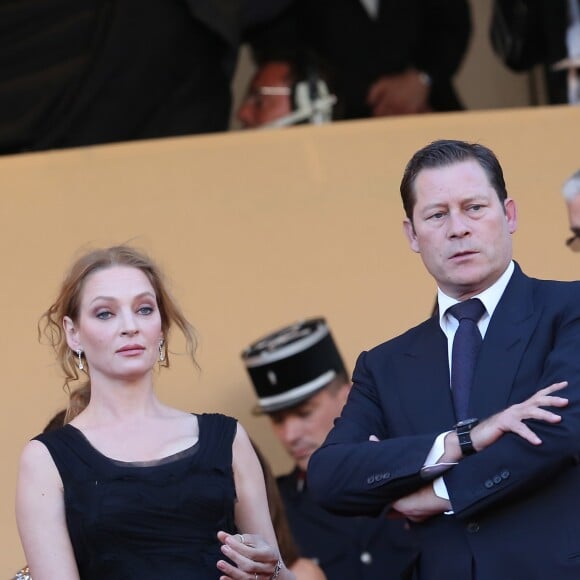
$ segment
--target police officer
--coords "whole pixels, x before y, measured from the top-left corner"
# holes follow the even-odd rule
[[[254,342],[241,354],[258,398],[257,413],[267,415],[278,438],[295,463],[294,470],[278,478],[278,484],[284,501],[291,530],[303,556],[315,559],[330,580],[352,580],[401,579],[414,558],[415,552],[410,534],[403,520],[360,517],[355,518],[339,516],[325,511],[311,500],[306,479],[307,464],[312,453],[322,444],[345,403],[351,385],[343,362],[324,318],[314,318],[287,326]]]

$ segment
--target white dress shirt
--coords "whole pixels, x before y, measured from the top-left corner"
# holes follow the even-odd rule
[[[478,298],[483,304],[486,311],[478,322],[478,329],[484,339],[491,318],[510,280],[514,270],[514,264],[511,260],[509,265],[497,281],[487,289],[472,298]],[[442,330],[447,337],[448,347],[448,361],[450,372],[453,340],[459,324],[458,320],[446,311],[459,301],[445,294],[439,287],[437,296],[439,311],[439,322]],[[434,471],[445,471],[455,464],[437,464],[444,452],[444,438],[450,431],[439,434],[424,463],[423,472],[428,473]],[[436,495],[441,498],[449,500],[449,495],[442,475],[433,481],[433,488]]]

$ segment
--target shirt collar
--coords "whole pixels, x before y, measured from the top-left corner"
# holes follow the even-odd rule
[[[479,294],[472,297],[480,299],[486,309],[487,316],[491,317],[501,298],[510,279],[515,269],[514,262],[511,260],[506,269],[497,281],[488,288]],[[447,295],[438,287],[437,297],[439,310],[439,319],[440,325],[443,325],[443,320],[448,309],[460,301]]]

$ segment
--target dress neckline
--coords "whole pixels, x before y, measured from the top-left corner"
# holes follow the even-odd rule
[[[114,465],[121,467],[154,467],[177,462],[184,459],[188,458],[197,453],[199,447],[201,431],[201,421],[200,416],[192,413],[198,420],[198,439],[194,444],[182,450],[158,459],[139,461],[124,461],[109,457],[97,449],[80,429],[70,424],[66,424],[63,428],[75,433],[86,445],[94,453],[106,461]]]

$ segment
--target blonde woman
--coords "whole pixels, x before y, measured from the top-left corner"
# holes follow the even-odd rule
[[[189,354],[194,360],[195,340],[193,328],[168,292],[158,268],[147,256],[125,245],[88,252],[74,263],[63,283],[57,299],[42,317],[41,326],[51,342],[68,383],[82,375],[88,378],[84,397],[75,396],[64,427],[37,437],[27,444],[22,454],[17,493],[17,522],[33,580],[94,580],[182,578],[233,580],[291,580],[295,577],[282,563],[268,511],[264,481],[257,458],[245,430],[233,419],[224,415],[188,413],[161,403],[154,390],[154,368],[169,366],[170,331],[176,326],[185,337]]]

